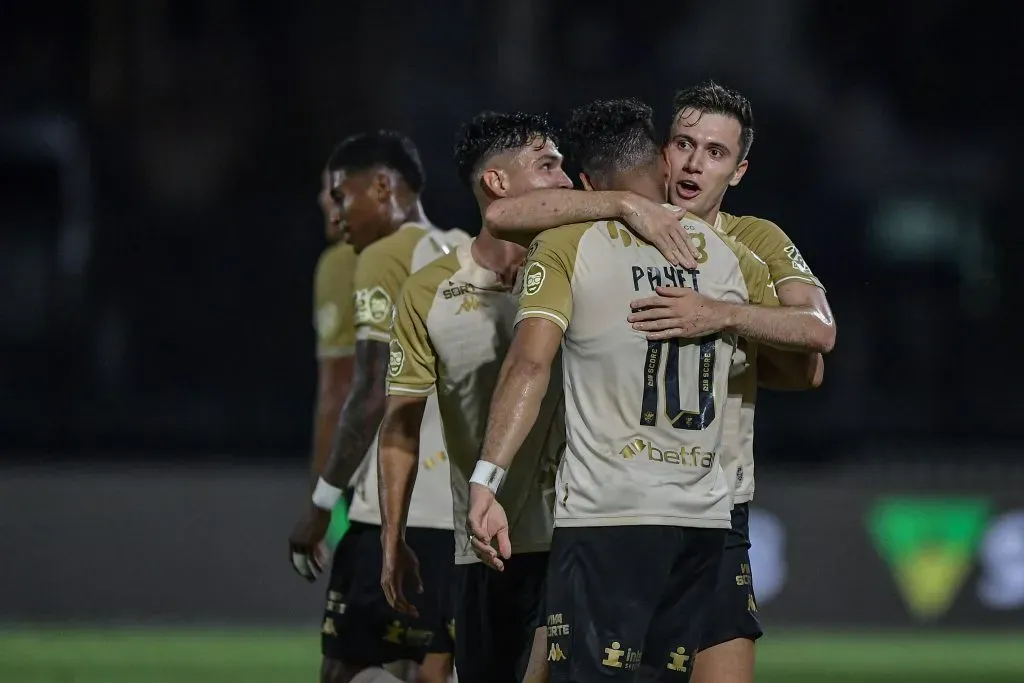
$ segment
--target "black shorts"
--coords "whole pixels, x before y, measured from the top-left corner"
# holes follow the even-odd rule
[[[548,663],[551,683],[614,680],[633,681],[642,666],[641,680],[688,682],[717,579],[726,530],[660,526],[612,526],[604,527],[559,527],[554,530],[546,594]]]
[[[375,666],[399,660],[421,661],[428,652],[453,653],[451,602],[450,595],[454,548],[453,532],[449,530],[409,528],[406,533],[406,541],[418,557],[425,593],[417,594],[412,586],[406,586],[405,594],[420,612],[416,619],[397,612],[388,605],[380,584],[382,558],[380,527],[353,522],[337,549],[332,566],[321,630],[322,656],[358,666]]]
[[[743,503],[735,506],[732,512],[732,527],[727,536],[717,585],[712,606],[707,616],[701,649],[706,649],[722,643],[741,638],[756,640],[763,635],[753,591],[749,549],[749,504]]]
[[[455,662],[459,683],[519,683],[526,669],[536,629],[544,623],[542,609],[548,564],[548,552],[535,552],[516,555],[505,561],[504,571],[499,572],[480,563],[456,566],[453,594],[455,601]]]

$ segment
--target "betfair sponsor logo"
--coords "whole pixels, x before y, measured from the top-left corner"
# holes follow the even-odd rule
[[[703,451],[699,445],[688,448],[684,445],[666,448],[647,440],[637,438],[623,445],[618,453],[626,460],[634,460],[640,458],[653,462],[692,467],[711,468],[715,461],[716,453],[711,451]]]

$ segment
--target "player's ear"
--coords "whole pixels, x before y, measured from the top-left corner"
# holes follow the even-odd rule
[[[374,175],[371,181],[370,190],[371,196],[377,201],[381,203],[387,203],[390,199],[394,189],[394,179],[385,171],[381,170],[374,173]]]
[[[586,191],[594,191],[594,188],[589,178],[586,173],[580,171],[579,177],[583,186]]]
[[[483,171],[481,175],[481,184],[485,192],[490,195],[501,198],[507,196],[508,190],[509,180],[506,173],[502,169],[490,168]]]
[[[739,163],[732,177],[729,182],[730,187],[738,186],[748,167],[749,160],[745,159]]]

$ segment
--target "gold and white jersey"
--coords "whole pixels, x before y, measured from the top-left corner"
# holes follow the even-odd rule
[[[470,239],[461,231],[442,231],[426,226],[410,223],[403,226],[393,234],[372,244],[359,255],[354,284],[356,339],[389,343],[393,306],[409,276],[435,259],[451,252],[456,245]],[[452,501],[449,483],[449,468],[441,434],[440,417],[436,400],[427,403],[422,425],[420,444],[420,470],[412,499],[407,523],[409,527],[452,529]],[[375,438],[361,466],[351,481],[355,490],[348,518],[362,523],[381,525],[377,472],[377,438]]]
[[[541,318],[557,324],[564,332],[562,354],[568,445],[557,474],[555,526],[666,525],[721,528],[730,527],[731,488],[720,464],[724,408],[736,339],[718,334],[699,339],[650,342],[626,321],[631,300],[651,294],[656,286],[686,286],[718,300],[778,304],[767,268],[744,247],[689,214],[681,221],[698,248],[698,268],[690,271],[670,265],[663,256],[622,224],[614,221],[599,221],[565,226],[544,232],[531,244],[524,276],[518,319]]]
[[[482,447],[489,408],[504,357],[513,337],[517,306],[516,296],[503,288],[496,275],[475,262],[468,242],[409,277],[397,306],[391,333],[391,364],[389,368],[388,395],[435,397],[439,404],[446,448],[451,464],[451,484],[456,529],[464,529],[468,512],[468,483]],[[552,381],[532,431],[514,461],[498,495],[508,517],[513,554],[549,550],[552,531],[554,475],[565,441],[564,408],[561,385]],[[456,533],[456,564],[477,562],[466,534]]]
[[[740,351],[736,359],[725,410],[725,435],[721,452],[722,466],[731,483],[734,504],[746,503],[753,499],[755,489],[753,443],[754,418],[758,384],[757,379],[757,345],[746,340],[740,340]],[[773,281],[778,285],[791,281],[801,281],[825,289],[808,266],[797,248],[784,232],[775,223],[751,216],[738,217],[721,212],[714,227],[746,247],[766,265]]]

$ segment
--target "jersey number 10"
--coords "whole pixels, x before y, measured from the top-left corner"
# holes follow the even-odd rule
[[[680,340],[650,341],[645,359],[644,372],[644,388],[639,422],[643,426],[654,426],[658,423],[659,405],[659,369],[663,356],[667,356],[664,363],[665,403],[665,414],[673,428],[688,430],[702,430],[710,426],[715,417],[714,384],[714,371],[718,334],[702,338],[694,342]],[[687,411],[682,409],[680,394],[681,374],[689,377],[689,373],[683,373],[679,365],[679,353],[682,346],[697,345],[698,357],[696,380],[698,398],[696,411]]]

